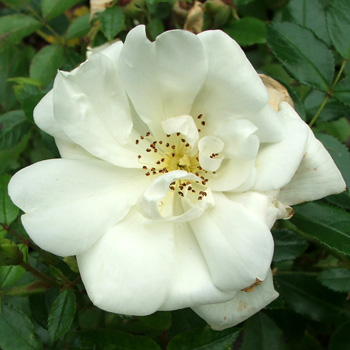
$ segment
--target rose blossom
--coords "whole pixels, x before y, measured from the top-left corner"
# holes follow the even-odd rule
[[[60,256],[76,255],[81,275],[89,297],[96,306],[110,312],[133,315],[147,315],[159,310],[173,310],[190,307],[216,329],[223,329],[239,323],[264,307],[278,296],[273,287],[270,265],[273,253],[273,242],[270,230],[276,219],[291,217],[292,205],[343,191],[346,183],[326,150],[287,102],[278,103],[275,109],[268,104],[269,96],[266,88],[236,42],[221,31],[207,31],[197,35],[179,29],[163,33],[152,43],[146,38],[144,26],[138,26],[129,33],[124,44],[120,41],[93,55],[72,72],[58,72],[53,88],[36,107],[34,114],[36,125],[54,137],[62,158],[39,162],[18,172],[8,186],[11,199],[26,213],[22,216],[23,224],[33,241],[42,248]]]

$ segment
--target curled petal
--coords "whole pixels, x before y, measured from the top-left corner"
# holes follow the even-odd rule
[[[224,144],[219,138],[212,136],[206,136],[201,138],[198,145],[199,153],[199,161],[202,168],[208,171],[212,172],[217,170],[220,166],[224,156],[220,156],[219,153],[223,150]]]
[[[341,174],[330,155],[320,141],[316,139],[310,128],[308,128],[308,135],[307,142],[301,163],[291,181],[281,189],[278,199],[286,205],[293,205],[308,201],[316,200],[332,194],[336,194],[342,192],[346,189],[346,184]],[[284,103],[283,108],[290,111],[288,112],[296,118],[300,118],[296,113],[288,104]]]
[[[200,201],[192,202],[186,198],[187,196],[185,191],[184,203],[187,207],[185,212],[178,215],[174,214],[174,210],[175,206],[173,202],[180,199],[177,198],[172,198],[178,194],[169,193],[169,188],[170,184],[179,180],[201,181],[201,179],[195,175],[181,170],[176,170],[160,176],[151,183],[146,190],[138,200],[138,207],[141,213],[147,218],[154,220],[179,221],[182,222],[188,221],[198,217],[204,212],[206,208],[214,205],[213,199],[210,192]],[[170,195],[170,211],[169,215],[161,215],[167,208],[163,210],[162,206],[167,205],[161,201],[168,195]]]
[[[215,330],[222,330],[236,325],[245,320],[262,309],[278,297],[279,294],[274,290],[271,270],[269,271],[265,280],[261,284],[256,286],[251,292],[239,291],[232,300],[222,303],[196,306],[192,308],[199,316],[206,320],[209,325]]]

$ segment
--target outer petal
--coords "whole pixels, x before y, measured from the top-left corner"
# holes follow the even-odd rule
[[[237,43],[227,35],[221,31],[206,31],[199,34],[198,37],[203,45],[205,54],[208,60],[209,68],[207,78],[200,92],[197,97],[191,113],[191,115],[196,116],[203,113],[206,119],[212,120],[234,116],[241,117],[248,116],[257,112],[268,103],[268,94],[262,82],[254,69]]]
[[[297,171],[289,183],[282,188],[278,197],[280,201],[287,205],[293,205],[308,201],[316,200],[332,194],[336,194],[345,190],[346,186],[341,174],[331,157],[320,141],[315,138],[310,128],[308,130],[308,138],[303,158]],[[297,118],[295,111],[285,102],[283,107]]]
[[[174,226],[168,223],[156,222],[146,219],[134,209],[124,219],[100,239],[89,251],[77,256],[80,272],[89,297],[95,305],[106,311],[131,315],[146,315],[157,311],[164,302],[173,271],[173,230]]]
[[[135,204],[139,195],[149,180],[142,176],[139,170],[120,169],[104,162],[91,160],[87,161],[62,159],[56,159],[39,162],[18,172],[12,179],[9,185],[9,193],[14,203],[26,213],[22,217],[23,224],[31,238],[42,248],[58,255],[65,256],[78,254],[88,249],[97,239],[126,215],[131,206]]]
[[[139,26],[129,32],[120,56],[118,69],[123,83],[131,100],[137,112],[146,123],[163,120],[163,119],[180,115],[189,114],[193,101],[205,78],[207,70],[207,64],[201,43],[195,35],[186,31],[168,31],[157,37],[156,41],[152,43],[147,39],[144,26]]]
[[[233,299],[227,302],[223,303],[197,306],[192,308],[199,316],[206,320],[207,323],[215,330],[221,330],[232,327],[245,320],[262,309],[278,297],[279,294],[274,290],[271,270],[267,276],[265,281],[261,284],[255,287],[253,291],[248,293],[241,291],[237,293]]]
[[[234,291],[222,291],[213,284],[208,267],[207,263],[191,228],[188,223],[174,223],[175,230],[174,241],[174,269],[166,300],[160,310],[174,310],[201,304],[214,303],[230,300],[237,293]]]
[[[207,209],[199,219],[189,222],[192,228],[207,262],[214,285],[223,290],[240,290],[254,283],[256,278],[263,281],[270,266],[273,252],[273,242],[271,234],[268,228],[263,221],[250,212],[240,203],[231,201],[224,195],[220,193],[215,193],[214,197],[216,205],[211,209]]]
[[[128,167],[140,167],[133,145],[126,145],[132,128],[132,119],[127,97],[119,81],[116,70],[115,63],[103,54],[94,54],[77,69],[70,73],[60,72],[56,77],[53,90],[54,112],[54,117],[64,132],[70,139],[96,157],[106,160],[117,165]]]
[[[285,104],[281,104],[281,108],[279,114],[281,118],[285,123],[287,128],[285,137],[281,142],[273,144],[269,144],[262,146],[256,159],[256,167],[257,175],[254,189],[260,191],[269,191],[279,189],[289,183],[297,170],[304,155],[308,134],[308,127],[299,117],[291,114],[291,110],[293,110],[286,102]]]

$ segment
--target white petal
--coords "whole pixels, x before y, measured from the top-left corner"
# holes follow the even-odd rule
[[[309,127],[308,130],[308,138],[303,158],[297,171],[289,183],[281,189],[279,196],[279,200],[286,205],[293,205],[308,201],[316,200],[332,194],[340,193],[346,189],[346,185],[340,172],[329,154],[321,142],[316,139]],[[284,104],[284,108],[289,109],[291,114],[296,114],[292,108],[288,104]]]
[[[135,204],[139,195],[149,180],[138,170],[129,170],[112,166],[105,162],[89,160],[90,161],[59,159],[39,162],[18,172],[12,179],[9,185],[9,193],[14,203],[26,213],[22,217],[23,225],[34,242],[44,249],[61,256],[75,255],[88,249],[97,239],[126,215],[130,207]]]
[[[263,281],[270,266],[273,252],[273,242],[271,234],[267,226],[253,212],[249,212],[242,204],[229,200],[224,194],[218,193],[214,193],[215,207],[204,212],[200,218],[189,222],[192,228],[207,262],[215,286],[223,290],[239,290],[253,284],[257,278]]]
[[[162,122],[162,127],[165,134],[171,134],[179,132],[185,136],[187,141],[191,146],[193,150],[197,150],[197,144],[199,137],[197,127],[192,117],[187,115],[182,115],[175,117],[169,118]]]
[[[249,116],[247,119],[251,121],[258,129],[256,133],[261,143],[266,142],[280,142],[284,138],[286,134],[286,130],[285,126],[278,113],[273,110],[270,105],[266,105],[266,106],[256,113]]]
[[[260,191],[269,191],[279,189],[289,183],[297,170],[304,155],[308,134],[308,126],[298,117],[291,116],[292,107],[286,109],[282,103],[281,108],[278,114],[285,123],[286,125],[286,136],[280,143],[267,144],[261,147],[258,154],[255,165],[257,173],[254,189]]]
[[[223,159],[223,156],[219,154],[223,149],[224,144],[219,138],[212,136],[206,136],[201,138],[198,144],[199,154],[199,160],[201,167],[205,170],[212,172],[217,170],[220,166]],[[217,156],[213,156],[214,153],[219,155]]]
[[[111,44],[106,45],[103,49],[103,50],[98,53],[102,54],[110,59],[116,63],[114,64],[116,64],[119,58],[121,50],[123,46],[123,42],[122,41],[118,41],[110,45]]]
[[[241,204],[247,209],[256,217],[261,221],[265,223],[268,228],[271,229],[277,219],[284,218],[288,217],[290,213],[287,209],[282,206],[276,199],[278,193],[262,193],[251,191],[246,192],[238,193],[226,193],[228,198],[233,201]]]
[[[208,184],[211,189],[215,191],[233,191],[244,184],[249,180],[255,179],[254,159],[242,159],[237,157],[233,157],[230,159],[224,159],[222,163],[215,176],[209,174],[208,177],[210,180]]]
[[[267,276],[265,281],[261,284],[255,287],[253,291],[248,293],[241,291],[237,293],[233,299],[228,302],[208,305],[197,306],[192,308],[199,316],[206,320],[207,323],[215,330],[222,330],[236,325],[242,322],[262,309],[278,297],[279,294],[274,290],[271,270]]]
[[[132,126],[131,114],[127,97],[119,82],[114,62],[102,54],[94,54],[89,59],[71,73],[59,72],[55,80],[53,92],[54,110],[55,119],[66,134],[73,141],[95,156],[117,165],[129,167],[140,167],[137,157],[137,153],[133,152],[133,145],[125,145],[126,141],[129,137]]]
[[[162,175],[157,178],[150,184],[146,190],[140,197],[138,201],[138,207],[141,213],[147,218],[154,220],[179,221],[182,222],[188,221],[198,217],[209,207],[214,205],[213,199],[209,190],[208,195],[201,200],[196,202],[193,206],[192,202],[186,201],[190,207],[187,211],[178,215],[172,211],[170,207],[170,216],[166,216],[162,215],[162,205],[161,200],[164,199],[169,192],[169,185],[173,182],[182,179],[193,181],[201,181],[201,179],[195,175],[181,170],[175,170]],[[173,202],[173,195],[171,198],[171,202]],[[184,200],[186,200],[186,192],[185,196]]]
[[[219,289],[213,284],[207,264],[196,239],[188,223],[177,223],[174,224],[175,229],[174,244],[174,268],[166,300],[160,310],[172,310],[204,304],[221,302],[231,299],[237,292],[231,291],[226,292]]]
[[[257,112],[268,103],[268,94],[261,80],[256,72],[237,43],[222,31],[206,31],[199,34],[198,37],[202,43],[209,65],[208,74],[203,87],[198,95],[191,113],[194,116],[203,113],[206,119],[211,120],[235,116],[240,117],[248,116]]]
[[[121,53],[118,67],[121,78],[129,96],[137,112],[146,123],[150,123],[155,120],[159,122],[167,118],[185,114],[189,114],[193,101],[205,78],[207,70],[207,64],[201,43],[195,35],[186,31],[169,31],[162,34],[152,43],[147,39],[144,26],[139,26],[129,32]]]
[[[35,108],[33,113],[35,122],[39,127],[41,129],[50,135],[56,138],[71,142],[71,140],[64,133],[62,129],[58,124],[54,117],[53,100],[53,90],[50,90],[41,100]]]
[[[132,315],[146,315],[157,311],[164,302],[173,271],[173,225],[168,223],[150,221],[146,219],[133,208],[128,215],[118,224],[101,238],[89,251],[77,256],[80,273],[88,294],[93,303],[101,309],[111,312]]]

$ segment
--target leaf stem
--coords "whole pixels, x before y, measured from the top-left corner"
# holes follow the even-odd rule
[[[349,55],[349,52],[348,54],[344,59],[344,61],[343,61],[339,71],[333,83],[321,105],[316,113],[312,119],[309,124],[310,128],[315,123],[322,111],[327,103],[329,99],[333,94],[335,88],[339,81],[347,63]]]
[[[47,283],[52,286],[53,285],[59,285],[59,282],[40,271],[35,268],[34,268],[29,264],[24,261],[19,265],[34,276]]]

